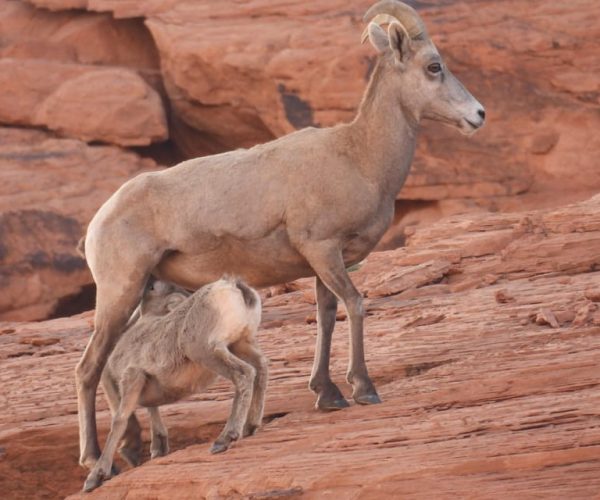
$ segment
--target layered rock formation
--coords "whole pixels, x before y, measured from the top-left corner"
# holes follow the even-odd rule
[[[221,382],[207,392],[162,409],[173,447],[172,454],[115,477],[86,498],[221,498],[333,497],[372,498],[424,497],[512,497],[591,498],[600,488],[600,442],[596,412],[600,401],[597,372],[600,351],[600,195],[588,201],[559,209],[514,214],[456,217],[414,232],[403,249],[373,254],[353,277],[366,296],[367,322],[366,346],[370,371],[385,403],[327,414],[313,410],[314,399],[306,387],[314,352],[314,298],[309,280],[300,281],[266,299],[260,341],[270,360],[270,379],[264,428],[223,455],[211,456],[208,448],[227,418],[232,397],[229,385]],[[73,369],[91,332],[91,314],[40,323],[0,323],[1,405],[7,410],[0,415],[0,488],[9,498],[60,498],[81,488],[85,474],[77,465],[77,425]],[[341,314],[333,341],[332,377],[342,383],[347,356],[347,323]],[[109,420],[104,401],[100,402],[99,419],[104,438]],[[340,384],[348,396],[349,386]]]

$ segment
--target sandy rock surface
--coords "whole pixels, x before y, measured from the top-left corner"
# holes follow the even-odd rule
[[[157,169],[156,162],[112,146],[91,146],[75,139],[59,139],[41,131],[12,128],[0,128],[0,320],[28,320],[43,319],[60,311],[61,300],[77,294],[92,281],[86,264],[76,252],[77,241],[84,235],[88,221],[103,202],[127,179],[143,171]]]
[[[588,201],[557,209],[506,215],[450,218],[412,235],[405,248],[371,255],[353,278],[366,297],[367,319],[366,347],[370,371],[385,403],[324,414],[313,410],[314,398],[307,389],[315,338],[313,297],[310,280],[301,280],[285,288],[272,289],[266,301],[260,342],[270,360],[270,379],[264,428],[223,455],[211,456],[208,448],[228,416],[231,390],[223,381],[207,392],[163,409],[174,452],[116,477],[85,498],[324,498],[424,498],[487,497],[592,498],[600,489],[600,446],[598,373],[600,343],[600,195]],[[77,466],[77,427],[73,369],[91,332],[91,313],[42,323],[0,323],[0,405],[7,410],[0,413],[0,488],[10,498],[56,498],[78,491],[86,474]],[[340,317],[334,337],[332,375],[349,397],[351,389],[343,382],[347,352],[347,322]],[[100,429],[107,431],[108,415],[104,401],[99,403]]]

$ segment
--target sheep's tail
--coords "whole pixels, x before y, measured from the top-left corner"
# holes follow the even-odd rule
[[[82,257],[85,259],[85,241],[86,235],[84,235],[79,241],[76,248],[77,251],[80,255]]]

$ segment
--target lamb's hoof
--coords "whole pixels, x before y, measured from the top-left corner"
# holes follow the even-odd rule
[[[113,464],[111,467],[110,474],[107,474],[101,470],[93,470],[88,476],[84,484],[83,489],[84,492],[89,492],[97,488],[106,480],[110,478],[119,474],[119,469]]]
[[[89,492],[97,488],[102,484],[105,479],[101,473],[91,473],[87,478],[84,484],[83,489],[84,492]]]
[[[119,450],[120,456],[132,467],[137,467],[141,462],[141,454],[139,450],[132,450],[134,449],[124,447]]]
[[[152,459],[165,456],[168,454],[169,450],[168,436],[159,435],[154,438],[155,440],[151,446],[151,457]]]
[[[83,491],[86,492],[91,492],[102,484],[102,480],[98,477],[95,477],[91,478],[87,478],[85,482],[83,487]]]
[[[369,405],[378,404],[382,403],[382,401],[376,392],[375,394],[365,394],[357,396],[354,397],[355,402],[361,405]]]
[[[243,437],[248,437],[254,435],[259,427],[259,424],[254,424],[246,423],[244,427],[243,433]]]

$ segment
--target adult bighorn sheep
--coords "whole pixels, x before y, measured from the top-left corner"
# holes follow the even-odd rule
[[[310,388],[318,394],[317,407],[328,411],[349,405],[329,375],[330,346],[339,297],[347,309],[351,329],[350,356],[347,379],[353,386],[353,399],[362,405],[381,402],[368,373],[364,358],[362,298],[349,277],[346,268],[364,259],[376,245],[392,221],[396,197],[405,180],[413,157],[420,120],[426,118],[452,125],[469,135],[483,125],[485,114],[482,107],[445,66],[416,11],[402,2],[386,0],[373,4],[364,17],[369,24],[365,34],[378,53],[377,62],[356,118],[350,123],[320,129],[310,127],[253,148],[189,160],[167,170],[142,174],[123,185],[100,209],[89,225],[85,242],[86,258],[97,286],[95,330],[76,370],[82,466],[92,467],[100,453],[97,441],[95,415],[95,392],[105,363],[138,301],[150,274],[193,290],[228,273],[242,277],[250,286],[262,287],[316,275],[318,335]],[[387,33],[379,26],[388,22]]]
[[[235,384],[235,396],[228,421],[211,449],[212,453],[224,452],[236,439],[253,434],[260,424],[262,419],[267,378],[267,362],[258,345],[256,336],[261,316],[261,304],[258,293],[239,280],[224,278],[203,287],[190,296],[174,287],[159,281],[146,291],[142,300],[140,318],[131,326],[117,343],[103,371],[102,382],[113,415],[111,429],[101,456],[88,476],[84,485],[85,492],[94,489],[111,476],[113,456],[120,441],[125,436],[124,445],[120,450],[125,459],[133,465],[138,465],[141,440],[139,435],[126,434],[126,430],[133,418],[139,432],[139,427],[134,412],[138,404],[146,406],[150,412],[152,432],[151,451],[153,458],[168,453],[167,431],[160,417],[158,406],[173,402],[207,387],[221,374]]]

